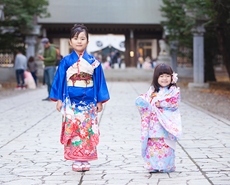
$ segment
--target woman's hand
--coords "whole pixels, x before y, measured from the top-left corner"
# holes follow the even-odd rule
[[[56,105],[56,109],[60,112],[63,105],[62,101],[60,100],[58,100]]]
[[[97,112],[101,112],[103,108],[103,106],[101,102],[98,102],[97,105]]]

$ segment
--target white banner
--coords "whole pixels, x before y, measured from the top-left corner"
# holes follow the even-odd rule
[[[124,52],[125,50],[125,44],[124,46],[125,40],[125,36],[123,35],[115,35],[111,34],[103,35],[95,35],[89,34],[89,43],[87,47],[87,51],[88,53],[98,51],[103,49],[107,47],[112,47],[116,48],[116,49]]]

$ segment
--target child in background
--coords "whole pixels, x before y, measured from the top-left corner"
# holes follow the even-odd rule
[[[27,63],[27,67],[30,72],[31,72],[33,78],[36,85],[37,87],[37,71],[38,67],[33,56],[30,56]]]
[[[137,98],[135,102],[141,116],[141,132],[142,152],[142,156],[145,162],[145,168],[150,172],[171,172],[175,171],[175,153],[176,141],[181,137],[182,131],[181,120],[181,116],[178,107],[180,100],[180,89],[176,86],[177,78],[177,74],[173,72],[171,67],[163,63],[159,64],[155,67],[152,83],[148,91],[144,94],[142,94]]]
[[[28,89],[36,89],[36,85],[33,77],[31,73],[32,72],[26,71],[24,71],[24,78],[25,84]]]
[[[72,53],[64,57],[59,64],[52,86],[50,94],[50,99],[57,102],[56,107],[57,110],[62,112],[63,117],[62,122],[61,142],[64,146],[64,159],[73,161],[72,170],[77,172],[90,170],[90,165],[89,161],[96,160],[97,158],[97,151],[96,147],[99,142],[98,112],[102,112],[103,104],[110,99],[101,63],[85,51],[88,44],[88,29],[83,25],[75,24],[71,30],[69,42],[73,49]]]

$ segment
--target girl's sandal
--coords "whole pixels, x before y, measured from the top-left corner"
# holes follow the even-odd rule
[[[90,169],[90,163],[86,162],[85,162],[83,163],[82,164],[82,171],[89,171]]]
[[[72,165],[72,170],[76,172],[82,172],[83,171],[82,166],[81,164],[74,162]]]

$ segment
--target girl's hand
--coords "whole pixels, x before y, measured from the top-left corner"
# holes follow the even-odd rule
[[[101,112],[103,108],[103,106],[101,102],[98,102],[97,105],[97,112]]]
[[[159,108],[160,106],[160,102],[158,101],[156,102],[155,103],[156,107]]]
[[[60,112],[63,105],[62,101],[60,100],[58,100],[56,105],[56,109]]]

